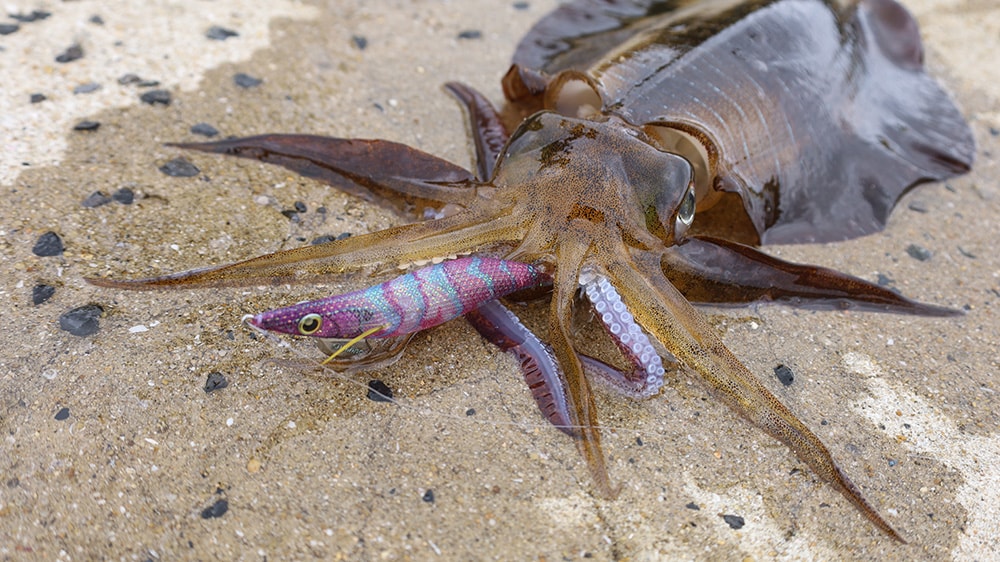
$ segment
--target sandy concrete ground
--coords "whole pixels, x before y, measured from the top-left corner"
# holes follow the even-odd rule
[[[132,293],[96,289],[81,280],[91,275],[139,276],[223,263],[301,244],[317,235],[370,232],[400,222],[393,214],[275,168],[230,159],[188,156],[202,171],[198,178],[167,178],[157,168],[180,154],[162,142],[198,139],[187,129],[206,121],[227,135],[290,131],[394,139],[463,164],[471,161],[461,113],[439,84],[459,78],[500,101],[499,80],[518,37],[556,2],[533,0],[522,10],[510,2],[402,0],[255,3],[243,1],[82,2],[7,3],[8,12],[47,10],[53,15],[0,38],[3,202],[0,214],[0,291],[5,328],[0,335],[0,553],[4,559],[567,559],[997,559],[1000,496],[996,342],[998,335],[997,168],[1000,86],[1000,11],[992,0],[908,0],[924,29],[931,68],[952,89],[975,131],[980,148],[974,173],[947,184],[922,186],[903,199],[886,232],[847,243],[772,249],[789,260],[822,264],[874,280],[882,273],[908,296],[969,310],[961,319],[930,319],[858,313],[804,312],[775,306],[733,311],[708,310],[732,350],[821,437],[867,497],[910,541],[904,546],[885,538],[781,445],[736,417],[687,374],[670,380],[660,397],[640,405],[601,395],[605,442],[613,478],[624,485],[617,501],[597,499],[572,442],[540,421],[512,362],[458,322],[417,338],[400,364],[373,374],[395,389],[402,406],[371,402],[359,386],[267,362],[288,352],[247,332],[238,321],[243,314],[348,287]],[[107,310],[95,335],[79,338],[59,329],[60,313],[91,302]],[[115,82],[130,71],[172,92],[170,106],[138,104],[141,88]],[[135,191],[135,203],[85,208],[80,203],[97,189],[109,195],[124,187]],[[62,257],[38,258],[31,251],[40,234],[52,230],[67,246]],[[61,66],[52,59],[75,42],[84,47],[84,58]],[[770,373],[778,363],[792,367],[797,381],[786,389]],[[230,386],[207,395],[203,387],[209,372],[222,372]],[[39,282],[57,287],[50,301],[33,306],[32,289]],[[236,30],[240,36],[213,42],[203,36],[212,24]],[[922,263],[906,254],[910,243],[928,248],[933,258]],[[280,214],[298,200],[308,207],[298,223]],[[264,80],[254,89],[234,86],[238,71]],[[95,132],[70,131],[84,118],[102,123]],[[740,515],[747,524],[734,531],[720,515]],[[72,89],[92,81],[102,89],[74,96]],[[458,39],[465,30],[480,30],[479,39]],[[32,92],[44,93],[46,102],[28,104]],[[362,51],[352,37],[368,39]]]

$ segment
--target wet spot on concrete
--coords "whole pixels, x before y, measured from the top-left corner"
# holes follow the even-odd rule
[[[32,249],[32,251],[35,255],[41,257],[49,257],[61,255],[64,250],[63,242],[57,233],[49,231],[40,235]]]
[[[158,169],[164,174],[173,177],[192,177],[197,175],[201,172],[196,166],[182,156],[169,161]]]
[[[104,312],[101,306],[93,304],[90,304],[72,309],[60,315],[59,320],[60,329],[66,331],[75,336],[83,337],[91,335],[95,333],[99,330],[99,319]]]

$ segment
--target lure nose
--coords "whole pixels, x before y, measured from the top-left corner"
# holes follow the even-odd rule
[[[253,326],[257,328],[263,328],[262,324],[263,324],[262,314],[253,315],[249,314],[245,314],[240,320],[244,323]]]

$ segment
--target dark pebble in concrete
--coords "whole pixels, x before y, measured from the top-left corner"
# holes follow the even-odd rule
[[[517,1],[519,2],[514,2],[512,5],[514,9],[519,10],[526,10],[530,7],[530,3],[529,2],[521,1]]]
[[[252,88],[258,86],[263,83],[263,80],[244,73],[237,73],[233,78],[235,84],[240,87],[245,88]]]
[[[914,201],[908,204],[908,208],[913,211],[921,213],[927,213],[929,210],[923,202],[919,201]]]
[[[121,85],[126,85],[137,84],[141,82],[142,78],[136,74],[132,73],[126,73],[117,79],[117,82]]]
[[[121,204],[126,205],[131,205],[134,201],[135,195],[132,189],[128,188],[121,188],[115,192],[112,196],[113,200]]]
[[[29,23],[46,19],[51,16],[50,12],[39,10],[34,10],[27,14],[9,14],[10,18],[22,23]]]
[[[73,129],[76,131],[95,131],[99,129],[100,123],[95,121],[85,120],[76,124]]]
[[[481,39],[482,35],[481,31],[477,30],[465,30],[460,32],[457,36],[458,39]]]
[[[295,201],[293,204],[294,209],[299,213],[303,213],[307,212],[307,207],[305,203],[301,201]]]
[[[218,518],[223,516],[228,510],[228,501],[224,499],[219,499],[211,506],[205,509],[201,512],[201,516],[203,519]]]
[[[47,98],[46,96],[40,93],[34,93],[30,95],[30,103],[34,104],[39,103],[46,100]]]
[[[790,386],[794,380],[794,373],[787,365],[780,364],[773,369],[775,375],[784,386]]]
[[[337,238],[333,235],[326,234],[328,235],[322,235],[315,238],[311,241],[311,245],[315,245],[322,244],[333,241]]]
[[[989,127],[989,131],[992,136],[1000,136],[1000,128],[993,127]]]
[[[88,21],[96,25],[104,25],[104,20],[100,15],[94,14],[96,15],[91,16]]]
[[[745,521],[743,517],[735,515],[727,515],[722,516],[725,522],[733,529],[740,529],[745,526]]]
[[[100,191],[95,191],[82,201],[81,205],[86,208],[96,208],[110,203],[113,199]]]
[[[51,230],[42,234],[37,240],[32,250],[35,255],[41,257],[49,257],[61,255],[64,250],[64,246],[60,236]]]
[[[155,90],[148,91],[141,94],[140,99],[142,102],[150,105],[154,105],[158,104],[166,106],[170,105],[171,101],[171,93],[167,90],[157,89]]]
[[[383,382],[377,379],[374,379],[368,382],[368,388],[367,399],[377,402],[392,402],[393,393],[391,389]]]
[[[20,27],[19,25],[15,24],[2,23],[0,26],[0,36],[8,35],[14,33],[18,31]]]
[[[89,94],[101,89],[101,84],[94,82],[84,84],[74,87],[73,93],[77,95],[82,94]]]
[[[32,290],[32,301],[34,305],[39,305],[49,300],[54,295],[56,288],[53,286],[45,284],[36,284]]]
[[[299,216],[298,212],[293,209],[286,209],[281,211],[282,215],[283,215],[287,218],[293,222],[298,222],[301,220]]]
[[[879,273],[877,277],[877,284],[880,286],[887,287],[894,284],[896,282],[892,278],[886,275]]]
[[[75,308],[64,313],[59,318],[59,324],[61,329],[68,332],[73,335],[82,337],[91,335],[95,333],[99,330],[99,319],[104,311],[102,307],[92,304]]]
[[[473,408],[469,408],[465,412],[467,416],[474,416],[476,412],[477,411]]]
[[[239,33],[233,30],[219,26],[211,26],[204,36],[211,40],[223,41],[231,37],[238,37]]]
[[[198,175],[200,171],[197,167],[183,157],[179,157],[169,161],[158,169],[164,174],[173,177],[193,177]]]
[[[423,494],[422,499],[423,501],[429,503],[434,503],[435,499],[435,496],[433,490],[429,489]]]
[[[58,421],[64,421],[70,417],[70,412],[69,408],[63,407],[55,414],[54,419]]]
[[[930,259],[932,255],[931,251],[923,247],[916,244],[910,244],[906,249],[907,254],[911,256],[911,257],[920,261],[926,261]]]
[[[961,246],[957,246],[958,251],[964,256],[970,259],[976,259],[977,257],[975,254],[966,250],[962,247]]]
[[[352,37],[352,41],[355,47],[360,50],[364,50],[368,45],[368,40],[365,36],[354,35]]]
[[[220,133],[216,128],[211,125],[207,123],[198,123],[190,128],[190,133],[201,135],[207,137],[212,137],[216,136]]]
[[[895,467],[898,463],[899,462],[893,459],[888,459],[888,466],[891,467]]]
[[[62,53],[55,57],[55,62],[62,63],[68,63],[79,59],[84,56],[84,51],[80,45],[72,45]]]
[[[204,387],[204,391],[208,393],[228,387],[228,381],[222,373],[218,372],[213,372],[208,374]]]
[[[700,506],[694,502],[690,502],[684,506],[687,507],[685,508],[692,510],[700,510]]]

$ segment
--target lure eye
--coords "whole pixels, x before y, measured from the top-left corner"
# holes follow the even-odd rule
[[[696,195],[693,183],[689,187],[682,199],[677,211],[675,227],[675,236],[678,237],[682,236],[689,226],[693,223],[696,207]]]
[[[322,326],[323,320],[319,314],[312,313],[304,316],[298,321],[298,329],[301,335],[311,335],[319,331]]]

